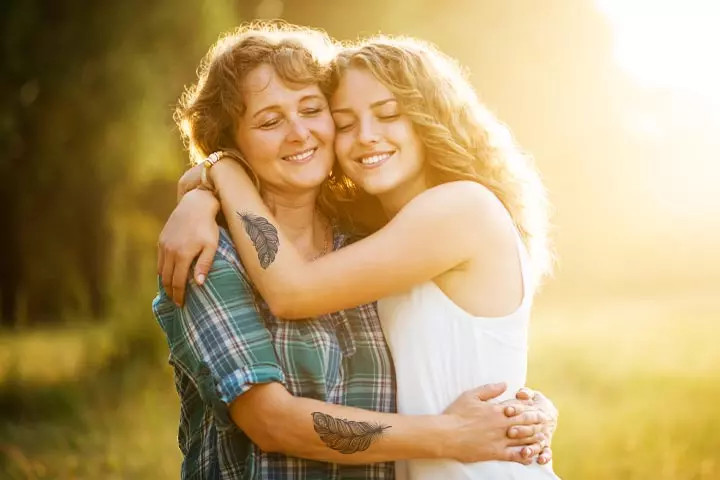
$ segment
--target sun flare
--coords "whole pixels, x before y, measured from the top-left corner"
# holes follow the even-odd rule
[[[666,88],[696,94],[720,106],[720,56],[717,52],[717,47],[720,43],[720,2],[713,0],[596,0],[597,6],[608,19],[613,30],[615,43],[614,56],[619,65],[638,82],[647,87]]]

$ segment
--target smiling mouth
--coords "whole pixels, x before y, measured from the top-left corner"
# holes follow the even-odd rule
[[[356,161],[365,167],[372,167],[379,166],[387,160],[394,155],[395,151],[390,151],[388,152],[381,152],[363,156],[357,159]]]
[[[309,149],[308,149],[295,154],[282,157],[283,160],[289,161],[295,163],[305,163],[309,161],[313,157],[314,153],[318,150],[318,147],[314,147]]]

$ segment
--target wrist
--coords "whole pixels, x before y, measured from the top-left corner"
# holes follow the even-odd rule
[[[460,423],[461,419],[455,415],[443,413],[439,415],[435,415],[431,417],[431,432],[427,437],[429,441],[428,447],[425,458],[444,459],[454,459],[457,452],[455,441],[457,440],[457,433],[461,426]]]
[[[181,201],[193,202],[194,204],[201,205],[206,208],[211,212],[214,217],[220,210],[221,205],[220,202],[212,192],[202,188],[195,188],[184,195]]]
[[[223,157],[214,164],[207,172],[207,177],[210,182],[218,193],[226,186],[233,188],[235,190],[239,188],[248,187],[255,188],[255,186],[243,167],[234,159],[230,157]]]

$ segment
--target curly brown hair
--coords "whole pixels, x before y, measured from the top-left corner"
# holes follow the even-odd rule
[[[235,139],[239,120],[245,112],[246,107],[243,96],[243,81],[246,75],[258,66],[270,65],[284,82],[306,84],[320,84],[328,72],[329,65],[337,50],[335,42],[323,31],[276,21],[271,22],[258,21],[244,24],[232,31],[221,35],[202,60],[198,70],[198,82],[186,89],[180,98],[174,116],[193,164],[201,163],[210,153],[221,150],[230,153],[243,163],[259,189],[262,183],[245,161]],[[334,192],[327,180],[321,188],[317,206],[332,219],[339,215]]]

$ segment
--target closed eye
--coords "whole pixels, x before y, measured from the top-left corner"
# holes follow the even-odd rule
[[[348,131],[349,130],[353,127],[354,123],[341,124],[337,123],[336,124],[336,130],[340,132]]]
[[[306,108],[301,111],[302,114],[307,115],[316,115],[322,112],[323,109],[321,108]]]
[[[275,118],[263,123],[258,127],[264,129],[269,129],[273,128],[278,125],[281,121],[281,119],[277,118]]]

